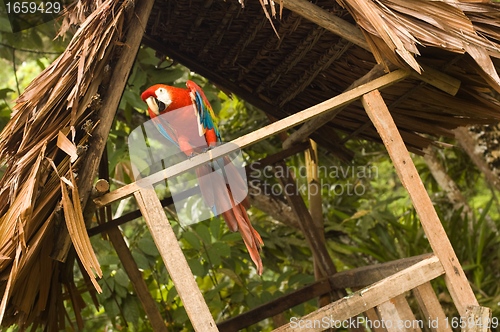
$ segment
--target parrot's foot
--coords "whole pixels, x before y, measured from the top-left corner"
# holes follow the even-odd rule
[[[190,160],[198,154],[195,154],[194,152],[192,153],[188,156],[186,157]]]
[[[216,146],[211,145],[206,148],[203,148],[202,151],[204,153],[209,151],[215,148]]]

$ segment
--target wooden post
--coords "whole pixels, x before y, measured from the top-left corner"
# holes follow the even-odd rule
[[[476,306],[468,306],[466,310],[466,314],[464,318],[465,327],[461,329],[464,332],[486,332],[490,331],[492,314],[491,309],[486,307]],[[461,325],[462,322],[457,322]]]
[[[424,327],[422,321],[417,321],[406,299],[404,293],[394,298],[381,304],[377,307],[381,317],[384,321],[384,325],[388,332],[404,332],[408,331],[413,332],[422,332],[420,326]]]
[[[371,326],[371,327],[368,325],[372,331],[377,332],[385,332],[388,330],[377,324],[373,324],[373,322],[379,321],[380,322],[381,320],[379,316],[378,315],[377,310],[374,309],[376,308],[370,308],[364,312],[365,317],[369,320],[372,321]]]
[[[381,137],[387,149],[401,182],[408,192],[416,210],[433,251],[442,263],[446,272],[445,281],[456,306],[461,316],[465,316],[465,310],[468,305],[478,305],[477,301],[448,238],[409,154],[398,130],[385,103],[378,89],[364,95],[362,99],[363,106]]]
[[[419,305],[423,312],[428,323],[427,325],[431,330],[433,332],[452,332],[451,326],[445,323],[446,319],[446,316],[434,291],[429,281],[419,286],[412,290],[413,293],[419,304]]]
[[[153,298],[139,269],[118,227],[110,228],[107,233],[129,278],[149,320],[154,332],[169,332],[164,322],[158,307],[157,307],[156,302]]]
[[[196,332],[213,332],[218,331],[217,327],[186,260],[160,202],[153,187],[149,186],[134,193],[137,202],[164,262],[177,290],[188,315]]]
[[[325,245],[324,241],[321,241],[321,235],[318,231],[303,199],[298,191],[295,181],[285,162],[280,162],[275,164],[275,175],[279,180],[288,201],[299,221],[301,229],[313,253],[315,261],[317,261],[323,275],[328,276],[337,273],[336,268],[331,258]]]
[[[318,164],[317,143],[310,139],[311,148],[305,151],[305,156],[307,172],[308,192],[309,210],[314,226],[319,234],[323,243],[325,243],[322,208],[322,201],[321,186],[318,171]],[[319,280],[327,276],[322,274],[318,262],[314,259],[314,271],[315,279]],[[318,298],[318,306],[321,307],[331,302],[330,294],[324,294]]]

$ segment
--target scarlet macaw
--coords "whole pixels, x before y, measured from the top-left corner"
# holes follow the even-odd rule
[[[154,85],[142,93],[141,97],[143,101],[147,103],[149,114],[160,133],[179,148],[189,158],[200,152],[213,148],[221,141],[220,133],[214,121],[215,116],[213,110],[201,88],[195,82],[187,81],[187,89],[178,88],[161,84]],[[227,156],[214,162],[216,169],[208,165],[196,168],[201,193],[206,203],[212,210],[216,216],[221,214],[230,230],[234,232],[239,230],[250,255],[256,266],[258,274],[262,273],[263,268],[260,253],[263,242],[257,231],[251,225],[246,211],[250,206],[245,192],[246,185],[237,170]],[[223,169],[222,173],[226,178],[226,183],[215,170]],[[227,178],[231,179],[239,185],[228,186]],[[245,197],[239,201],[235,197]],[[213,178],[219,176],[221,181]]]

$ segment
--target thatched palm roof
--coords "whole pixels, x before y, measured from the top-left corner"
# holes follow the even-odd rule
[[[383,95],[409,148],[418,152],[432,141],[420,134],[452,136],[452,129],[465,124],[499,122],[500,104],[491,97],[493,89],[500,92],[497,72],[500,36],[499,23],[500,7],[490,2],[403,0],[362,1],[358,0],[319,0],[316,5],[351,24],[353,35],[341,37],[284,8],[280,20],[273,20],[279,39],[257,1],[246,1],[244,8],[234,0],[157,0],[147,25],[145,42],[254,104],[275,117],[281,118],[339,94],[376,64],[376,59],[386,65],[410,66],[419,71],[422,64],[442,71],[462,82],[455,97],[422,82],[416,78],[406,80],[383,90]],[[49,258],[57,226],[66,221],[83,268],[94,278],[90,270],[100,271],[83,228],[76,180],[72,178],[81,158],[72,165],[70,158],[77,158],[75,145],[83,145],[92,131],[92,125],[82,126],[99,107],[100,95],[106,94],[106,65],[112,62],[116,47],[123,47],[123,30],[132,1],[109,0],[102,2],[78,1],[67,13],[63,26],[64,31],[74,24],[81,26],[65,53],[35,79],[19,99],[11,121],[0,135],[0,160],[9,166],[0,183],[0,291],[1,296],[0,319],[2,325],[40,323],[56,330],[61,322],[62,292],[60,281],[64,281],[78,312],[78,293],[67,274],[72,268]],[[349,155],[340,140],[354,137],[379,141],[376,131],[366,124],[369,120],[359,103],[353,103],[312,135],[318,142],[343,158]],[[359,38],[355,34],[364,34],[367,39]],[[357,23],[364,31],[356,30]],[[272,14],[273,8],[265,7]]]

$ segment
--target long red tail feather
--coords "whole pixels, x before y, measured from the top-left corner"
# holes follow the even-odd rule
[[[261,245],[263,245],[263,241],[258,233],[252,226],[248,217],[246,210],[242,204],[234,205],[234,203],[230,189],[228,188],[229,196],[233,205],[232,211],[235,215],[239,230],[252,260],[255,264],[257,269],[258,274],[261,275],[263,271],[263,266],[262,261],[260,255],[261,249]]]
[[[235,203],[233,195],[228,185],[226,185],[224,179],[216,172],[212,172],[209,168],[205,169],[200,167],[197,171],[197,175],[199,180],[200,189],[207,205],[212,207],[215,206],[216,211],[222,215],[228,227],[232,232],[239,231],[241,234],[252,260],[255,264],[259,275],[261,275],[263,270],[263,266],[260,254],[263,242],[259,234],[252,226],[245,208],[249,208],[250,206],[247,196],[239,203]],[[231,174],[232,178],[237,178],[236,174]],[[217,211],[224,211],[222,213]]]

